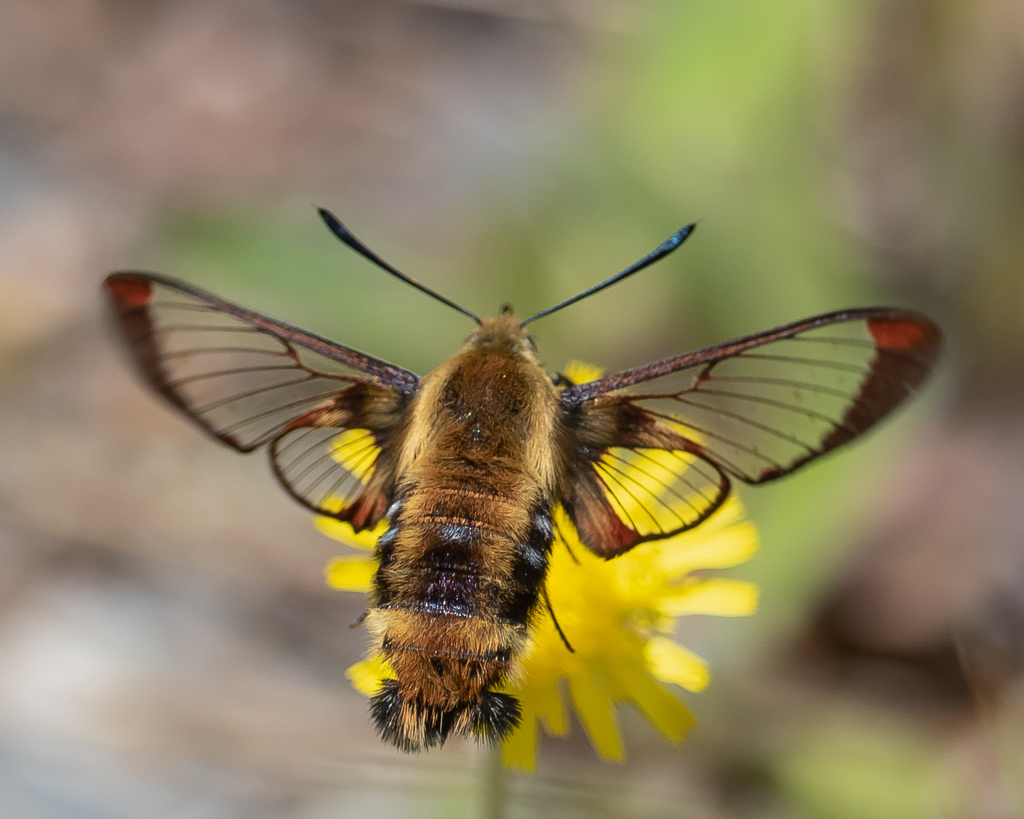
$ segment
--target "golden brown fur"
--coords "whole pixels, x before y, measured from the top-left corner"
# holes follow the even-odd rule
[[[523,550],[537,526],[536,509],[548,510],[558,471],[553,456],[558,393],[538,362],[520,321],[507,314],[485,321],[453,358],[423,379],[399,455],[395,495],[401,507],[392,517],[393,545],[383,553],[375,603],[367,618],[368,626],[396,672],[395,699],[380,730],[402,747],[416,748],[442,741],[450,733],[488,733],[487,726],[474,724],[474,710],[501,682],[514,675],[543,579],[550,536],[544,544],[543,565],[531,590],[522,588]],[[455,590],[445,599],[445,584]]]

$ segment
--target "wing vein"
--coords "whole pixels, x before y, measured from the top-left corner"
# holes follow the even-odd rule
[[[317,376],[307,372],[302,378],[295,380],[267,386],[232,395],[191,410],[198,414],[203,414],[235,402],[276,390],[294,386],[314,380]]]
[[[602,461],[603,466],[619,475],[623,481],[627,479],[639,487],[656,502],[683,524],[686,524],[681,515],[675,510],[657,494],[647,489],[634,478],[630,477],[627,471],[614,466],[609,463]],[[651,519],[660,531],[664,530],[657,518],[636,496],[631,493],[629,494],[637,504]],[[625,465],[639,471],[643,471],[618,456],[614,456]],[[664,489],[671,491],[670,487],[658,478],[648,475],[661,484]],[[608,452],[606,456],[612,454]]]

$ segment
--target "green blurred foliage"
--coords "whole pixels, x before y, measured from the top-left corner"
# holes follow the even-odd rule
[[[154,265],[228,298],[420,373],[435,367],[450,354],[472,326],[469,321],[382,272],[337,241],[322,224],[312,206],[295,216],[231,214],[182,214],[169,219],[163,229]],[[391,250],[384,242],[372,242],[375,250],[401,267],[400,252]]]
[[[775,764],[775,772],[781,787],[808,816],[823,819],[926,819],[939,816],[957,816],[951,794],[939,779],[940,762],[936,747],[923,732],[905,724],[886,724],[854,712],[845,714],[845,719],[833,719],[808,726],[789,750],[781,754]]]

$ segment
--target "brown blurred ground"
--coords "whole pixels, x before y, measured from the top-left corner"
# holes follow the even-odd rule
[[[328,205],[414,259],[423,254],[427,273],[404,266],[458,300],[496,306],[503,290],[487,269],[462,276],[477,231],[483,248],[515,245],[500,225],[545,226],[560,177],[547,168],[599,150],[580,136],[614,119],[614,69],[658,21],[660,4],[461,0],[457,2],[0,1],[0,817],[474,815],[484,757],[469,745],[406,760],[380,746],[343,671],[362,654],[361,601],[326,589],[320,569],[341,548],[320,536],[276,487],[259,455],[244,460],[210,443],[139,389],[104,330],[97,288],[107,270],[161,263],[167,227],[183,214],[239,213],[259,224],[304,224],[320,240],[310,203]],[[670,750],[640,719],[625,715],[630,764],[602,767],[581,737],[545,743],[540,777],[513,780],[514,814],[801,817],[910,815],[857,806],[823,760],[848,770],[887,751],[921,766],[950,816],[1010,817],[1024,798],[1024,606],[1024,274],[1024,10],[1012,0],[966,3],[887,0],[861,16],[832,130],[831,154],[819,159],[829,218],[859,242],[878,289],[937,314],[951,339],[941,385],[890,456],[870,461],[848,553],[822,558],[826,567],[787,597],[766,576],[766,624],[741,634],[714,626],[722,668],[690,745]],[[373,301],[338,305],[366,335],[338,339],[379,354],[394,320],[385,284]],[[391,341],[415,362],[443,356],[463,330],[438,312],[439,339]],[[658,298],[622,293],[653,312],[645,336],[686,347],[661,311],[684,297]],[[316,302],[302,270],[285,269],[297,301]],[[614,318],[599,326],[597,349],[617,349]],[[714,330],[731,322],[694,309],[693,324]],[[552,331],[556,350],[592,330]],[[657,200],[663,191],[637,184],[631,202]],[[694,215],[674,212],[654,236]],[[743,237],[724,209],[713,221]],[[648,248],[624,243],[625,263]],[[494,265],[518,263],[514,249]]]

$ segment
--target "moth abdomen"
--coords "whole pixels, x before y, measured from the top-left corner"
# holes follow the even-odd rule
[[[442,744],[449,736],[469,734],[492,743],[508,735],[518,723],[520,710],[515,698],[494,690],[514,675],[547,570],[552,534],[549,502],[539,499],[535,484],[518,497],[507,490],[524,484],[523,478],[505,480],[503,492],[497,480],[485,481],[483,488],[458,469],[425,470],[429,480],[404,485],[388,531],[381,537],[376,551],[381,563],[374,581],[375,600],[367,620],[395,674],[376,694],[370,709],[382,738],[403,749],[412,750]]]
[[[550,505],[546,500],[537,504],[531,516],[531,526],[527,537],[517,542],[515,555],[512,566],[512,577],[503,590],[497,609],[498,616],[513,622],[527,624],[536,610],[547,572],[553,535],[553,528],[550,515]]]

